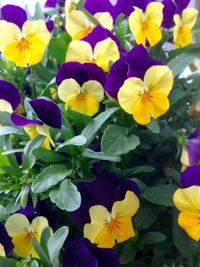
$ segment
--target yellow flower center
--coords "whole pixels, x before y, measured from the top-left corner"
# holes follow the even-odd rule
[[[23,37],[24,38],[20,38],[22,39],[18,42],[17,48],[19,48],[21,50],[29,49],[30,43],[27,39]]]
[[[120,222],[116,219],[118,218],[113,218],[111,217],[107,224],[107,226],[108,232],[112,233],[116,231],[116,230],[120,228]]]
[[[87,100],[87,96],[83,93],[79,93],[76,97],[76,101],[79,102],[83,103],[84,101],[84,104]]]
[[[142,30],[143,32],[147,32],[149,27],[148,24],[147,20],[146,22],[145,20],[142,25]]]

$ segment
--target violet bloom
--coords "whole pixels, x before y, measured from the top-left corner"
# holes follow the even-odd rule
[[[185,171],[181,173],[181,183],[185,189],[186,188],[192,186],[200,186],[200,166],[189,166]]]
[[[77,267],[75,266],[82,267],[108,267],[106,266],[113,267],[118,267],[120,266],[117,252],[113,249],[110,249],[98,248],[91,243],[88,239],[84,239],[75,240],[67,243],[66,248],[63,255],[63,267]]]
[[[21,101],[20,95],[16,87],[12,84],[6,81],[0,79],[0,111],[4,112],[5,111],[11,113],[20,105]]]
[[[101,205],[105,207],[109,210],[111,210],[114,202],[119,200],[123,200],[125,195],[128,190],[134,192],[137,196],[140,194],[140,190],[136,183],[128,179],[124,180],[120,180],[114,173],[105,173],[92,182],[82,182],[77,186],[79,191],[81,195],[82,201],[80,208],[74,212],[70,212],[69,214],[77,224],[82,225],[82,226],[90,222],[89,210],[92,206],[97,205]]]
[[[8,256],[13,250],[14,246],[11,240],[11,239],[8,234],[3,224],[0,221],[0,246],[3,246],[3,250],[4,250],[6,256]]]
[[[42,145],[42,147],[46,148],[46,149],[50,150],[52,145],[54,148],[55,144],[51,138],[49,131],[48,126],[60,129],[61,127],[61,112],[59,108],[53,101],[41,98],[34,100],[32,100],[29,102],[34,111],[38,117],[38,119],[30,119],[23,117],[20,115],[14,113],[11,115],[11,119],[13,123],[17,126],[22,126],[32,140],[34,138],[38,135],[42,135],[46,137]]]
[[[56,6],[56,4],[58,4],[62,7],[64,7],[65,3],[65,0],[47,0],[45,4],[45,7],[48,8],[55,8]]]
[[[155,60],[149,55],[147,51],[142,45],[139,45],[135,47],[128,53],[127,53],[126,57],[122,57],[112,65],[106,82],[105,89],[105,90],[112,98],[117,99],[117,95],[120,88],[123,84],[125,80],[131,77],[136,77],[142,79],[144,78],[145,72],[152,66],[157,65],[161,65],[163,64],[159,61]]]

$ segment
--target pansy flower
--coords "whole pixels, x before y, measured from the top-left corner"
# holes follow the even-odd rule
[[[0,33],[1,37],[0,42],[0,51],[7,60],[14,62],[17,66],[21,67],[25,67],[28,65],[33,65],[39,63],[43,57],[44,51],[48,44],[50,39],[50,34],[46,26],[44,21],[40,20],[32,21],[26,20],[27,17],[25,11],[17,6],[9,5],[10,6],[4,7],[3,14],[4,19],[0,21]]]
[[[153,46],[157,44],[162,38],[162,34],[160,28],[163,18],[163,7],[164,7],[162,3],[154,2],[152,2],[147,5],[145,12],[141,9],[135,6],[134,5],[134,10],[131,14],[129,18],[129,25],[132,32],[134,34],[136,43],[145,46],[147,45],[147,43],[151,46]]]
[[[8,234],[3,223],[0,222],[0,256],[5,257],[3,256],[8,256],[13,250],[14,246],[11,240],[11,239]]]
[[[65,1],[66,0],[47,0],[45,4],[45,7],[48,8],[55,8],[56,6],[56,4],[58,4],[62,7],[64,7],[65,3]],[[69,0],[66,1],[67,3]]]
[[[120,266],[119,262],[119,258],[115,249],[108,249],[98,248],[94,245],[87,239],[83,238],[84,239],[80,239],[72,241],[67,242],[65,250],[63,256],[63,262],[62,266],[65,267],[85,266],[90,267],[98,266],[99,267],[118,267]],[[79,255],[77,258],[77,254]]]
[[[50,150],[52,146],[50,145],[55,146],[53,141],[51,138],[49,131],[49,126],[51,127],[60,129],[61,127],[61,114],[60,110],[57,105],[53,102],[49,100],[40,98],[40,99],[33,100],[29,102],[31,106],[37,115],[39,119],[30,119],[23,117],[20,115],[14,113],[10,116],[13,122],[16,126],[22,126],[32,140],[34,138],[38,135],[42,135],[46,137],[42,145],[45,148]]]
[[[6,81],[2,80],[0,80],[0,111],[3,112],[7,112],[11,113],[15,110],[17,109],[20,104],[21,100],[20,95],[16,87],[10,83]]]
[[[95,182],[87,182],[78,184],[78,189],[81,194],[82,200],[80,208],[69,215],[74,219],[74,221],[84,226],[84,237],[88,238],[91,242],[96,244],[98,247],[109,248],[113,247],[116,242],[122,242],[136,235],[132,223],[132,217],[137,211],[139,207],[139,201],[138,197],[139,191],[138,186],[133,182],[129,180],[121,180],[112,173],[107,173],[97,178]]]
[[[14,251],[19,257],[26,258],[30,256],[37,257],[39,257],[38,256],[32,244],[32,238],[35,238],[39,243],[40,241],[41,235],[43,231],[47,226],[48,228],[48,222],[46,218],[41,216],[37,217],[30,223],[27,218],[27,217],[21,214],[16,214],[9,216],[5,224],[5,227],[9,235],[12,239],[12,241],[14,245]]]
[[[97,43],[93,49],[92,45],[88,42],[84,41],[73,41],[69,44],[66,55],[66,62],[75,61],[82,63],[93,63],[97,65],[102,68],[105,72],[108,72],[109,68],[109,64],[110,62],[114,62],[119,59],[120,56],[118,47],[115,41],[109,37],[109,38],[106,39]],[[81,51],[80,49],[81,46]]]
[[[88,35],[96,26],[91,20],[83,11],[77,10],[72,10],[66,17],[66,30],[72,38],[73,40],[77,40],[82,38]],[[113,24],[113,20],[111,16],[108,12],[102,12],[104,13],[99,12],[94,15],[94,16],[103,27],[109,30],[112,30]]]
[[[91,116],[98,112],[99,108],[99,103],[103,100],[104,96],[104,91],[103,86],[105,83],[106,78],[103,70],[96,65],[95,64],[87,63],[82,64],[77,62],[69,62],[62,65],[56,76],[56,80],[59,86],[58,89],[58,96],[65,104],[65,108],[71,107],[74,110],[81,113]]]
[[[181,159],[180,159],[182,164],[183,164],[185,170],[185,167],[190,166],[197,165],[200,159],[200,129],[198,129],[193,133],[191,134],[187,140],[187,145],[185,146],[183,146],[182,150]]]
[[[187,8],[183,10],[183,12],[179,15],[180,14],[176,14],[174,17],[175,26],[173,32],[173,37],[175,48],[183,47],[189,45],[192,41],[192,29],[194,26],[197,20],[198,13],[199,13],[197,9],[191,8]]]
[[[159,117],[165,113],[169,108],[169,101],[168,96],[172,88],[173,84],[173,76],[171,70],[166,66],[157,66],[158,62],[154,63],[151,57],[150,58],[145,50],[142,46],[138,46],[131,50],[127,56],[126,60],[129,64],[130,68],[128,74],[129,78],[124,81],[118,92],[118,98],[120,106],[128,113],[133,115],[134,120],[143,125],[148,124],[152,118],[155,119]],[[111,75],[111,79],[115,79],[115,75]],[[145,56],[148,60],[145,64]],[[123,82],[124,78],[123,76],[121,82]],[[114,71],[118,71],[117,67]],[[120,64],[124,64],[122,61]],[[151,64],[148,66],[149,62]],[[141,53],[144,52],[144,55]]]

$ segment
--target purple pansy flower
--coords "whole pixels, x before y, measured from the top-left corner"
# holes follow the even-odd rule
[[[127,55],[126,57],[122,57],[112,65],[107,79],[105,87],[105,91],[112,97],[116,99],[117,99],[117,95],[120,88],[123,84],[126,79],[132,77],[136,77],[142,79],[144,78],[145,72],[152,66],[157,65],[161,65],[163,64],[159,61],[155,60],[149,55],[147,51],[142,45],[137,45],[139,46],[134,47]]]
[[[2,7],[0,11],[0,18],[1,20],[5,20],[9,22],[13,23],[19,26],[19,28],[23,28],[22,27],[24,23],[27,19],[27,15],[25,11],[25,10],[18,6],[12,5],[6,5]]]
[[[106,266],[113,267],[120,267],[118,255],[116,251],[117,250],[112,249],[98,248],[94,245],[88,240],[84,238],[83,239],[75,240],[67,243],[66,248],[63,255],[63,267],[77,267],[75,266],[82,267],[108,267]]]
[[[98,81],[103,87],[104,85],[106,80],[106,76],[104,72],[101,68],[94,64],[90,63],[86,63],[82,64],[78,62],[68,62],[63,64],[57,73],[56,77],[56,81],[59,86],[61,84],[63,80],[72,78],[73,79],[75,80],[81,85],[87,81],[92,80]]]
[[[2,80],[0,80],[0,99],[7,101],[11,105],[13,110],[14,110],[20,105],[21,101],[20,95],[16,87],[12,84],[6,81]]]
[[[3,224],[0,221],[0,243],[4,248],[6,256],[8,256],[13,250],[14,246],[11,240],[11,239],[8,234]]]
[[[200,166],[192,166],[188,167],[183,173],[182,171],[181,178],[181,183],[185,189],[186,188],[194,185],[196,186],[200,186]]]
[[[190,135],[187,141],[187,148],[189,163],[190,166],[195,165],[199,162],[200,158],[200,128],[198,128],[195,132]]]
[[[53,101],[41,98],[38,99],[29,101],[30,104],[33,109],[37,115],[39,119],[28,119],[17,114],[13,113],[11,116],[11,118],[13,122],[16,126],[25,126],[29,124],[40,125],[46,124],[47,125],[54,128],[61,128],[61,112],[59,108]]]
[[[45,4],[45,7],[48,8],[55,8],[56,6],[56,4],[58,4],[63,7],[64,7],[65,3],[65,0],[47,0]]]
[[[140,194],[140,190],[136,183],[130,180],[121,180],[113,173],[106,173],[96,178],[98,179],[92,182],[82,182],[77,186],[79,191],[81,195],[82,201],[80,208],[74,212],[70,212],[69,214],[77,224],[83,225],[90,222],[89,210],[91,206],[97,205],[101,205],[105,207],[109,210],[111,210],[114,202],[119,200],[123,200],[127,191],[131,191],[138,195]]]

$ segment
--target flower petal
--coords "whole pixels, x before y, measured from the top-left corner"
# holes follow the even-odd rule
[[[81,88],[79,84],[73,79],[64,79],[60,85],[59,84],[58,91],[58,96],[64,103],[68,104],[69,101],[78,94],[79,94],[80,88]]]
[[[197,20],[198,13],[199,13],[197,9],[191,8],[186,8],[188,9],[184,9],[182,13],[182,25],[185,26],[186,26],[191,29],[193,28]]]
[[[93,57],[93,53],[92,48],[89,43],[88,43],[84,41],[72,41],[69,45],[67,50],[66,57],[66,62],[72,61],[76,61],[82,63],[91,62]],[[81,50],[80,48],[81,46]]]
[[[46,218],[42,216],[39,216],[34,219],[33,220],[31,224],[32,228],[33,226],[34,231],[38,232],[37,233],[37,236],[40,237],[42,233],[45,228],[49,227],[49,226],[48,222]]]
[[[188,235],[192,237],[194,240],[199,241],[200,237],[200,223],[199,225],[200,214],[193,214],[186,212],[181,212],[178,217],[178,224],[186,231]]]
[[[163,19],[163,9],[164,7],[162,3],[154,2],[150,3],[149,3],[146,10],[146,20],[149,22],[153,23],[159,27],[160,27]]]
[[[15,235],[22,234],[26,233],[26,229],[30,226],[30,224],[28,220],[25,215],[19,214],[12,214],[7,220],[5,224],[5,227],[10,237],[14,237]]]
[[[15,113],[12,113],[11,115],[11,119],[13,123],[17,126],[26,126],[30,124],[39,125],[43,125],[43,123],[41,121],[37,120],[31,120],[24,117]]]
[[[88,81],[84,83],[82,87],[83,92],[88,95],[92,97],[98,101],[99,102],[101,102],[103,100],[104,96],[104,90],[102,86],[99,82],[95,81]]]
[[[181,183],[185,188],[190,187],[194,185],[196,186],[200,186],[200,166],[190,166],[192,167],[188,167],[181,175]]]
[[[7,20],[5,21],[10,22],[17,25],[20,28],[22,28],[23,25],[27,19],[27,15],[25,11],[25,10],[18,6],[12,5],[6,5],[1,8],[1,20]]]

